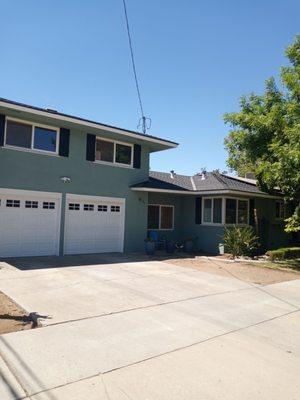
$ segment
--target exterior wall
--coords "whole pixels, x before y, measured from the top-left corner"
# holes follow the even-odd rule
[[[223,234],[224,228],[223,226],[211,226],[200,224],[195,224],[195,196],[184,196],[183,200],[182,209],[182,218],[184,222],[183,231],[185,237],[193,236],[197,238],[196,242],[197,248],[200,251],[215,254],[219,252],[219,248],[218,247],[222,240],[221,238]]]
[[[196,246],[198,250],[209,253],[216,254],[219,252],[219,245],[222,241],[222,237],[224,232],[224,226],[219,226],[199,224],[195,224],[195,196],[191,195],[176,195],[153,193],[149,193],[149,204],[165,204],[174,205],[175,211],[174,231],[158,231],[160,236],[164,236],[177,241],[182,241],[186,238],[191,236],[196,238]],[[289,245],[290,236],[284,232],[284,221],[278,221],[275,217],[275,200],[264,198],[255,198],[255,206],[259,223],[259,235],[263,250]]]
[[[271,199],[261,198],[255,198],[255,208],[257,211],[258,233],[264,251],[265,250],[272,249],[280,247],[286,246],[290,243],[291,236],[284,232],[284,220],[276,220],[275,213],[275,200]]]
[[[4,148],[0,148],[0,188],[22,189],[27,190],[57,192],[62,193],[62,212],[60,249],[62,250],[63,242],[65,193],[99,196],[118,197],[126,199],[125,227],[125,238],[124,251],[135,251],[142,250],[144,245],[145,230],[147,225],[147,193],[139,193],[131,191],[130,186],[148,178],[149,164],[149,150],[144,144],[142,147],[141,168],[137,169],[112,166],[86,161],[86,133],[95,133],[91,131],[68,125],[63,126],[70,129],[70,142],[69,157],[62,157],[35,153]],[[125,140],[116,135],[97,130],[97,134],[102,137],[106,137],[132,143],[132,139]],[[32,121],[60,127],[61,125],[54,125],[51,120],[35,118]],[[65,184],[59,179],[64,176],[71,177],[71,183]],[[20,115],[14,117],[30,121],[24,118]]]
[[[182,224],[183,220],[182,219],[182,196],[178,195],[167,194],[157,193],[149,193],[148,198],[148,204],[172,205],[174,206],[174,230],[157,230],[159,238],[165,237],[168,240],[180,241],[183,240],[182,233]]]

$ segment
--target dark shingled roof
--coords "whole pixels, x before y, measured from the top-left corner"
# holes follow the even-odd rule
[[[193,176],[179,175],[174,173],[172,178],[170,173],[150,171],[148,180],[132,186],[134,188],[143,188],[180,191],[195,192],[202,192],[219,191],[221,192],[226,190],[251,193],[256,194],[267,194],[261,191],[257,186],[255,181],[213,172],[209,172],[205,174],[205,179],[203,179],[201,174]],[[281,195],[278,191],[273,193],[276,195]]]

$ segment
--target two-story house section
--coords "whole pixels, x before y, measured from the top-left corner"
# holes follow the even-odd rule
[[[0,98],[0,257],[31,256],[133,251],[141,250],[147,230],[148,193],[130,190],[133,185],[149,178],[149,153],[177,147],[177,143],[132,131],[111,126],[61,113],[54,110],[38,108]]]

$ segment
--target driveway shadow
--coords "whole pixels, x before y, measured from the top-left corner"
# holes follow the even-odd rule
[[[54,268],[75,267],[88,265],[114,264],[135,262],[154,261],[164,261],[177,258],[191,258],[200,254],[196,253],[190,254],[181,252],[177,252],[173,254],[168,254],[163,251],[157,251],[156,255],[151,256],[140,253],[112,253],[92,254],[78,255],[56,256],[32,257],[13,258],[1,259],[0,261],[4,262],[22,271]]]

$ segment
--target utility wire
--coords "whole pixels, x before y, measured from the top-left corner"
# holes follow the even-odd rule
[[[125,16],[126,24],[127,31],[129,44],[133,71],[138,98],[141,114],[141,119],[139,125],[140,126],[142,127],[143,133],[146,133],[146,130],[150,128],[151,121],[150,119],[145,117],[141,95],[139,85],[136,68],[133,49],[131,35],[128,16],[127,11],[126,2],[127,1],[123,0],[123,4]],[[149,121],[149,126],[147,126],[147,121]]]

